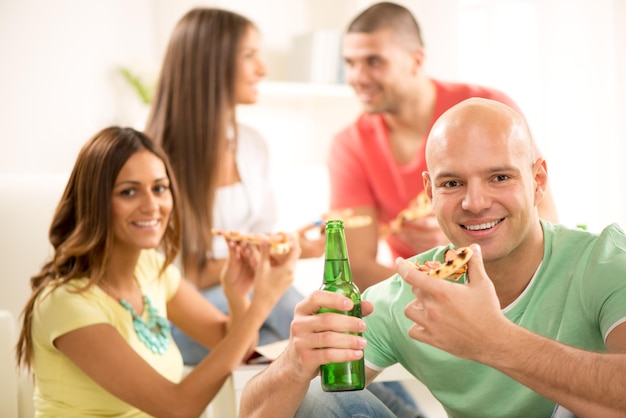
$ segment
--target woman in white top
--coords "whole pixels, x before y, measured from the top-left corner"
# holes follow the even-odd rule
[[[269,165],[267,145],[258,134],[236,123],[236,105],[257,102],[257,84],[267,72],[260,55],[260,35],[254,24],[248,19],[236,13],[216,8],[198,8],[190,11],[178,22],[171,36],[146,129],[147,134],[160,144],[169,155],[182,197],[183,232],[182,265],[185,275],[215,305],[226,311],[226,301],[219,285],[219,277],[227,257],[227,248],[222,238],[211,235],[212,228],[245,232],[274,232],[275,218],[274,201],[268,178]],[[295,304],[303,298],[292,286],[276,305],[260,332],[260,344],[287,338]],[[197,364],[208,351],[175,329],[174,336],[182,352],[186,364]],[[324,248],[324,240],[308,241],[301,235],[302,257],[322,256]]]

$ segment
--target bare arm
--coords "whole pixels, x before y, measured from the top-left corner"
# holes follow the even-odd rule
[[[220,284],[220,274],[225,264],[227,259],[209,259],[206,266],[202,272],[199,271],[198,266],[198,260],[197,256],[192,256],[192,258],[185,263],[185,267],[184,269],[186,278],[199,289],[206,289]]]
[[[241,313],[226,332],[224,317],[186,283],[182,282],[176,295],[168,304],[168,313],[181,329],[190,330],[194,336],[216,332],[216,336],[208,336],[200,341],[215,346],[210,354],[199,364],[178,384],[167,380],[133,350],[111,324],[99,324],[81,328],[58,337],[54,342],[56,347],[96,382],[115,396],[151,415],[159,417],[179,417],[198,416],[216,394],[231,371],[239,365],[256,339],[259,329],[276,302],[293,281],[293,271],[300,252],[297,244],[282,265],[270,266],[269,245],[262,246],[261,257],[253,278],[254,297],[245,311]],[[242,285],[242,290],[249,290],[238,279],[227,286]]]
[[[297,410],[308,389],[312,377],[302,373],[300,369],[294,367],[289,354],[284,353],[261,372],[255,376],[246,384],[241,399],[239,416],[251,418],[261,417],[274,418],[292,418]]]
[[[63,335],[55,340],[56,347],[96,382],[105,389],[120,399],[153,416],[160,417],[179,417],[198,416],[218,392],[227,376],[242,360],[247,352],[250,340],[255,337],[270,307],[251,307],[245,318],[234,325],[231,331],[199,365],[179,384],[168,381],[130,347],[115,328],[107,324],[101,324],[85,327]]]
[[[190,284],[182,279],[177,293],[168,303],[168,319],[175,325],[194,340],[206,347],[212,349],[222,340],[226,333],[229,322],[229,317],[221,312],[214,306],[206,301],[203,296],[196,291]],[[191,318],[195,319],[192,321],[188,320]]]
[[[596,353],[569,346],[533,333],[509,321],[501,311],[499,301],[492,283],[485,273],[479,247],[473,244],[474,255],[469,263],[471,281],[463,286],[445,281],[435,280],[411,267],[403,259],[397,262],[398,271],[412,287],[418,298],[405,308],[405,315],[415,323],[408,332],[411,337],[463,358],[477,361],[499,370],[546,397],[565,407],[580,417],[617,417],[626,414],[626,399],[623,395],[623,389],[626,385],[626,323],[616,327],[607,338],[608,353]],[[458,300],[464,300],[463,304],[453,303]]]
[[[228,263],[221,263],[223,269],[215,275],[224,282],[223,288],[229,307],[229,316],[227,316],[205,300],[190,284],[182,280],[177,293],[168,304],[168,319],[194,340],[211,350],[224,336],[232,323],[238,321],[250,306],[249,293],[253,285],[256,272],[250,264],[250,259],[255,259],[254,264],[258,263],[261,256],[258,250],[230,242],[228,246],[229,252]],[[258,272],[263,276],[268,272]],[[280,292],[279,287],[275,291]]]
[[[334,293],[316,290],[296,307],[294,320],[292,324],[290,341],[284,353],[264,370],[252,379],[245,387],[240,404],[240,416],[251,417],[270,417],[274,418],[293,417],[306,393],[310,382],[318,373],[320,365],[332,362],[352,361],[362,357],[366,339],[344,332],[364,332],[365,322],[358,318],[331,313],[315,314],[322,306],[342,311],[350,309],[352,302],[344,296]],[[373,309],[371,303],[363,300],[362,305],[363,315],[369,314]],[[376,375],[368,373],[368,377]]]
[[[476,357],[476,360],[489,365],[505,373],[525,385],[564,406],[580,418],[587,417],[623,417],[626,413],[626,400],[623,395],[626,384],[626,324],[622,324],[612,331],[607,340],[610,353],[600,353],[581,350],[532,333],[521,327],[508,324],[507,329],[502,329],[497,340],[493,342],[493,350]]]

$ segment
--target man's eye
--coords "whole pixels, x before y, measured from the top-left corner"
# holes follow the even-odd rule
[[[451,180],[453,181],[448,181],[443,183],[441,186],[442,187],[447,188],[451,188],[456,187],[459,185],[458,181]]]
[[[500,182],[505,181],[509,179],[509,176],[507,175],[501,174],[503,175],[498,175],[495,177],[495,181],[498,182]]]

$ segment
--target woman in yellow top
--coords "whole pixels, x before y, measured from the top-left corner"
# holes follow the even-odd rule
[[[230,317],[226,316],[203,298],[180,274],[172,262],[177,254],[181,232],[176,185],[165,154],[146,135],[129,128],[110,127],[99,132],[88,141],[81,151],[53,219],[49,233],[54,250],[53,256],[31,280],[33,292],[23,311],[23,325],[17,346],[17,364],[32,369],[35,379],[34,402],[38,417],[103,416],[131,417],[154,416],[198,416],[217,393],[227,376],[253,349],[261,325],[281,295],[292,284],[294,265],[301,252],[297,242],[292,238],[293,250],[276,265],[270,262],[268,242],[257,248],[229,244],[229,259],[221,273],[221,282],[229,303]],[[182,357],[171,337],[169,321],[211,349],[211,353],[183,379]]]

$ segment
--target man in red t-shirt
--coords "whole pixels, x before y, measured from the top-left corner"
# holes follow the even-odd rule
[[[354,280],[361,290],[396,273],[391,265],[382,264],[378,258],[378,245],[381,238],[380,227],[392,221],[423,188],[422,172],[426,170],[424,150],[427,137],[434,122],[442,113],[454,105],[470,97],[481,97],[497,100],[521,112],[517,105],[505,93],[485,87],[458,83],[447,83],[432,79],[425,73],[423,45],[419,25],[409,10],[399,5],[385,2],[373,5],[356,17],[349,26],[343,42],[346,80],[352,86],[363,106],[363,112],[355,122],[342,131],[334,138],[328,162],[331,188],[330,209],[352,209],[355,215],[369,215],[374,221],[366,227],[346,229],[346,238]],[[385,236],[393,257],[408,257],[448,242],[441,230],[433,214],[405,224],[400,231]],[[556,211],[550,190],[539,205],[540,216],[553,222],[557,221]]]

